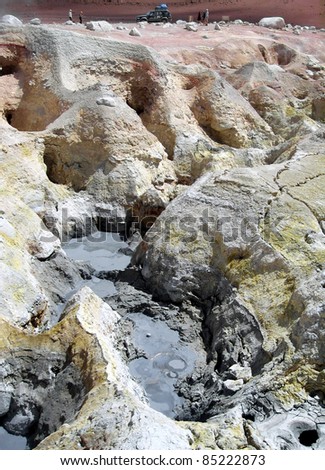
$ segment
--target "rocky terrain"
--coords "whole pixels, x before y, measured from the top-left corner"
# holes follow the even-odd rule
[[[226,18],[232,21],[240,19],[257,23],[262,17],[282,16],[287,23],[306,25],[320,28],[325,26],[325,4],[320,0],[273,0],[273,2],[260,2],[256,0],[172,0],[167,2],[174,21],[181,20],[188,20],[190,16],[196,20],[199,11],[204,12],[208,7],[210,14],[210,21],[219,21]],[[7,0],[1,0],[0,14],[13,14],[26,21],[39,16],[43,22],[60,23],[68,19],[68,10],[72,9],[74,21],[79,22],[79,12],[82,11],[84,20],[101,20],[130,22],[134,21],[136,15],[145,13],[160,3],[149,0],[54,0]]]
[[[325,168],[325,68],[324,31],[290,26],[280,30],[243,22],[211,24],[207,27],[186,23],[140,26],[95,22],[90,26],[74,24],[25,24],[8,17],[1,22],[0,87],[1,130],[0,299],[0,426],[12,434],[26,436],[29,447],[39,449],[325,449],[325,324],[325,221],[324,192]],[[156,330],[172,337],[174,356],[154,366],[168,373],[178,401],[171,418],[153,408],[142,381],[132,375],[132,361],[150,358],[150,338]],[[122,253],[132,259],[124,271],[108,265],[97,269],[90,262],[68,258],[64,244],[74,237],[93,236],[96,231],[120,233]],[[91,279],[114,281],[116,293],[99,298],[84,282]],[[136,322],[139,315],[151,331],[143,335]]]

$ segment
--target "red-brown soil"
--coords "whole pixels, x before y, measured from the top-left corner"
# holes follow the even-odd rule
[[[74,30],[82,34],[96,35],[150,46],[169,58],[185,63],[199,62],[209,67],[216,67],[218,62],[226,60],[230,67],[239,66],[244,62],[257,59],[252,52],[252,44],[264,41],[266,46],[276,40],[284,43],[298,52],[316,56],[321,63],[325,63],[324,32],[303,30],[299,36],[294,35],[291,30],[277,31],[253,25],[248,26],[232,24],[222,27],[220,31],[214,31],[213,16],[208,27],[200,26],[198,33],[186,31],[183,26],[164,28],[160,25],[148,24],[141,32],[141,37],[133,37],[129,35],[128,31],[115,29],[109,33],[88,30],[78,24],[78,17],[81,7],[84,14],[84,21],[86,22],[92,19],[106,19],[113,23],[121,22],[127,23],[128,29],[135,25],[135,15],[146,10],[143,6],[131,6],[119,5],[106,6],[73,4],[72,8],[76,25],[64,25],[68,18],[68,8],[60,6],[17,6],[11,5],[5,13],[14,14],[23,21],[27,22],[32,18],[39,17],[43,23],[66,29]],[[186,19],[190,13],[184,8],[178,17]]]
[[[318,27],[325,27],[325,4],[322,5],[323,0],[283,0],[283,2],[264,2],[263,7],[252,7],[253,2],[247,0],[227,2],[223,1],[192,0],[188,5],[184,2],[168,2],[174,21],[181,19],[188,20],[191,15],[195,20],[199,10],[202,11],[208,8],[210,12],[210,21],[219,21],[224,16],[229,16],[230,20],[241,19],[256,22],[264,16],[284,16],[286,21],[293,24],[308,25],[314,25]],[[70,5],[74,13],[74,20],[78,21],[79,12],[83,11],[85,21],[96,19],[106,19],[112,22],[122,21],[132,22],[137,14],[143,13],[155,7],[159,2],[144,0],[135,4],[106,5],[86,4],[87,0],[76,2],[67,1],[60,5],[60,1],[53,2],[48,1],[46,6],[40,5],[38,1],[29,0],[21,1],[10,0],[5,8],[1,6],[4,2],[0,3],[0,13],[5,14],[13,14],[25,21],[38,17],[44,22],[57,22],[62,23],[68,19],[68,12]],[[293,8],[288,8],[291,3]],[[275,4],[278,3],[278,10]]]

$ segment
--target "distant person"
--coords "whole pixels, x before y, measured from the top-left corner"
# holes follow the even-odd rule
[[[79,23],[82,24],[83,22],[83,12],[81,11],[79,15]]]
[[[70,8],[68,16],[69,20],[69,21],[73,22],[73,16],[72,11]]]
[[[197,21],[199,23],[201,23],[202,19],[201,18],[201,12],[200,11],[198,12]]]
[[[209,18],[209,11],[207,8],[204,13],[204,25],[207,26],[208,26]]]

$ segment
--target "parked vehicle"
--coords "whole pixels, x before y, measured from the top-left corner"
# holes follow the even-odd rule
[[[168,9],[167,5],[166,4],[162,4],[158,6],[155,9],[150,11],[145,14],[136,16],[136,22],[145,21],[149,23],[160,22],[166,23],[171,22],[172,18],[172,16]]]

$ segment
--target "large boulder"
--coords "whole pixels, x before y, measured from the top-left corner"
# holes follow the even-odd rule
[[[319,287],[308,292],[308,284],[320,286],[321,274],[318,267],[325,254],[325,240],[322,227],[324,209],[320,201],[323,168],[325,164],[320,134],[313,141],[308,139],[298,149],[294,158],[288,162],[263,167],[235,169],[223,172],[208,172],[169,205],[147,234],[141,260],[143,274],[155,295],[163,299],[181,303],[189,299],[209,303],[214,298],[217,304],[208,322],[219,325],[216,332],[225,329],[232,312],[239,318],[246,316],[245,322],[239,321],[238,326],[251,324],[252,332],[261,329],[262,335],[254,347],[246,345],[252,361],[257,343],[272,355],[281,342],[292,343],[300,350],[305,349],[310,358],[325,358],[322,344],[324,332],[317,318],[318,305],[325,292]],[[317,339],[312,345],[306,338],[318,328]],[[226,347],[216,346],[222,357],[230,352]],[[229,325],[236,330],[234,318]],[[256,319],[261,326],[254,324]]]
[[[262,18],[259,22],[258,25],[264,27],[276,29],[283,29],[285,26],[285,20],[281,17],[264,17],[266,18]]]
[[[92,31],[98,31],[109,32],[113,30],[115,28],[109,22],[102,20],[100,21],[91,21],[86,23],[86,29],[88,29]]]
[[[15,27],[21,27],[23,24],[21,20],[20,21],[17,17],[7,14],[9,15],[5,15],[0,18],[0,24],[2,24]]]

